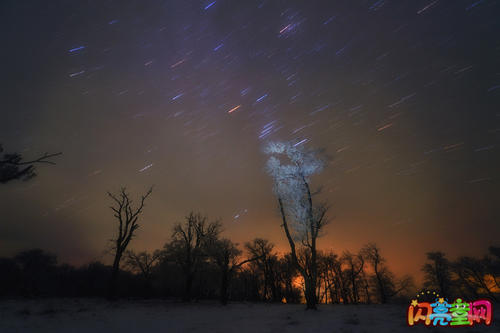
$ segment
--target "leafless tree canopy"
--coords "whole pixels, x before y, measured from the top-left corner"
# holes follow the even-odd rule
[[[145,251],[139,252],[135,252],[131,250],[127,250],[125,253],[126,264],[129,269],[133,272],[137,274],[141,274],[145,279],[150,279],[154,268],[155,264],[159,261],[163,254],[161,250],[156,250],[152,253]]]
[[[1,144],[0,145],[0,183],[6,183],[13,180],[28,180],[36,176],[35,167],[36,164],[56,164],[50,159],[62,154],[61,152],[57,153],[45,153],[36,159],[24,161],[22,155],[18,153],[5,153]]]
[[[122,187],[117,195],[108,191],[108,195],[114,204],[110,207],[116,220],[118,231],[116,237],[112,240],[114,257],[111,280],[110,279],[109,298],[113,300],[116,296],[117,279],[120,266],[120,262],[125,251],[131,240],[134,236],[136,231],[139,227],[138,219],[144,208],[145,202],[152,192],[152,188],[150,188],[144,196],[143,194],[138,205],[135,205],[127,192],[125,187]]]
[[[374,272],[372,279],[376,297],[378,302],[383,303],[387,303],[392,298],[404,291],[410,289],[414,284],[413,279],[409,276],[405,276],[398,280],[395,277],[386,264],[386,259],[381,255],[380,248],[374,243],[367,244],[361,251],[362,256],[366,258],[367,261],[371,266]]]
[[[207,254],[206,250],[209,244],[214,242],[218,237],[221,231],[221,223],[217,220],[212,222],[208,222],[208,218],[198,213],[191,212],[185,219],[184,223],[178,223],[174,226],[172,236],[172,241],[165,245],[166,255],[178,264],[182,268],[185,284],[184,300],[189,301],[191,297],[193,281],[202,261],[206,258]]]
[[[222,239],[212,239],[208,246],[208,252],[215,265],[218,267],[221,279],[219,292],[220,296],[220,300],[223,305],[227,304],[229,297],[229,287],[233,276],[236,271],[245,264],[260,259],[256,256],[252,256],[246,259],[239,259],[242,253],[238,248],[237,244],[234,243],[228,239],[224,238]]]

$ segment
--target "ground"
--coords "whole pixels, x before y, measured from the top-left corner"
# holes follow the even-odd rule
[[[430,332],[500,332],[499,310],[495,312],[491,326],[477,325],[470,327],[449,327],[441,328],[418,326],[408,327],[406,323],[406,305],[321,305],[318,311],[304,311],[304,305],[286,304],[234,303],[224,307],[212,302],[204,302],[188,304],[156,300],[149,301],[123,300],[113,303],[95,299],[51,299],[47,300],[0,300],[0,332],[49,332],[53,333],[62,332],[247,332],[257,333],[264,332],[282,333],[289,332]]]

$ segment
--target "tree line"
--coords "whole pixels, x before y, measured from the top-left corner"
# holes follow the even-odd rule
[[[153,251],[137,251],[127,250],[123,255],[123,260],[114,292],[114,297],[139,298],[167,298],[185,301],[218,300],[223,304],[234,301],[304,303],[304,282],[289,253],[279,254],[272,243],[265,239],[257,238],[240,246],[221,235],[218,221],[208,222],[207,217],[191,212],[183,222],[174,226],[170,240],[160,249]],[[391,271],[378,246],[374,244],[366,244],[358,253],[323,251],[318,251],[318,281],[315,293],[319,304],[360,304],[383,303],[402,301],[406,303],[416,289],[411,277],[397,278]],[[58,264],[56,256],[39,248],[20,252],[11,258],[0,258],[0,297],[108,297],[113,266],[97,261],[78,267],[66,264]],[[437,291],[451,299],[458,297],[469,299],[487,298],[498,302],[500,277],[500,247],[489,247],[489,253],[481,258],[471,257],[460,257],[453,261],[448,260],[441,251],[427,253],[427,262],[423,265],[424,279],[423,288]],[[301,252],[297,259],[306,260]]]
[[[112,243],[113,263],[109,266],[97,261],[78,268],[66,264],[58,265],[56,256],[37,249],[20,252],[12,258],[0,258],[0,296],[105,296],[112,300],[122,297],[174,297],[186,301],[218,298],[224,306],[229,300],[304,303],[307,309],[315,309],[317,303],[347,304],[392,302],[399,298],[408,299],[408,294],[415,291],[415,284],[410,275],[398,278],[392,273],[379,247],[373,243],[366,244],[358,253],[323,251],[318,248],[318,239],[324,232],[329,220],[327,214],[330,205],[317,199],[321,191],[310,186],[311,177],[321,171],[327,162],[322,151],[309,150],[289,142],[269,142],[264,151],[269,157],[265,170],[271,178],[283,229],[290,251],[280,255],[269,240],[257,238],[240,246],[222,235],[222,223],[218,220],[210,221],[207,216],[194,212],[189,213],[183,221],[174,225],[169,239],[162,248],[151,252],[136,252],[129,250],[129,244],[136,234],[146,201],[152,193],[152,187],[135,204],[125,187],[116,193],[108,192],[116,228]],[[496,302],[500,288],[500,248],[491,247],[485,258],[462,257],[451,263],[440,251],[427,253],[427,262],[422,269],[425,274],[424,288],[432,288],[449,297],[488,297]],[[52,163],[49,159],[60,154],[45,154],[36,160],[23,162],[20,154],[4,154],[0,166],[0,182],[34,177],[34,163]]]
[[[421,268],[425,275],[424,286],[429,289],[435,290],[451,299],[459,298],[472,299],[486,298],[496,302],[500,300],[500,247],[490,246],[487,254],[480,258],[468,256],[462,256],[454,260],[449,260],[443,252],[439,251],[427,252],[427,263]]]

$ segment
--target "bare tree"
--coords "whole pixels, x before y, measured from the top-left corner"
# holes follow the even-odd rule
[[[200,266],[201,262],[207,258],[207,245],[217,239],[221,231],[221,226],[220,221],[208,222],[208,218],[198,213],[190,212],[183,224],[179,223],[174,226],[172,236],[172,241],[164,246],[166,251],[167,257],[173,260],[181,267],[185,280],[184,301],[191,301],[192,286],[196,274]]]
[[[279,270],[284,289],[283,291],[284,301],[289,302],[296,303],[300,301],[300,291],[294,284],[295,279],[298,274],[296,266],[293,261],[290,254],[286,254],[279,259]]]
[[[346,273],[342,266],[343,266],[342,258],[338,258],[338,256],[332,253],[328,257],[329,266],[332,271],[333,280],[333,284],[336,290],[335,290],[338,295],[337,299],[340,303],[341,300],[343,304],[349,304],[350,302],[349,277]]]
[[[6,183],[13,180],[28,180],[36,176],[35,169],[35,164],[51,164],[56,164],[49,159],[61,155],[61,152],[52,154],[46,153],[34,160],[24,161],[22,155],[18,153],[12,153],[8,154],[4,152],[2,145],[0,143],[0,183]]]
[[[495,288],[494,281],[488,281],[488,270],[484,260],[465,256],[459,258],[453,265],[454,272],[458,277],[458,282],[466,288],[473,296],[478,297],[485,294],[496,302],[498,301],[494,290]]]
[[[267,172],[274,180],[274,191],[277,197],[284,230],[291,250],[292,259],[304,280],[307,309],[316,309],[317,300],[316,291],[318,274],[317,269],[317,239],[321,230],[327,222],[326,216],[327,206],[323,204],[313,204],[313,193],[310,188],[309,178],[323,169],[323,162],[314,151],[309,151],[290,143],[270,142],[265,149],[265,153],[270,155],[267,164]],[[303,260],[299,261],[296,248],[298,243],[303,251]],[[282,164],[279,158],[286,158],[290,164]]]
[[[154,266],[162,256],[162,252],[160,250],[156,250],[152,253],[145,251],[137,253],[131,250],[125,251],[126,260],[126,264],[134,273],[141,274],[145,279],[149,279],[151,277],[153,268]]]
[[[485,263],[488,273],[492,278],[495,284],[498,291],[500,288],[500,247],[490,246],[488,249],[489,253],[485,258]]]
[[[148,294],[148,296],[152,289],[151,281],[153,273],[153,269],[163,255],[162,251],[156,250],[152,253],[145,251],[137,253],[131,250],[125,251],[125,262],[132,272],[136,273],[141,275],[145,283],[146,291]]]
[[[211,242],[209,249],[210,256],[220,271],[221,276],[220,293],[220,301],[222,305],[226,305],[228,302],[229,296],[228,292],[233,274],[243,265],[249,262],[254,261],[259,259],[259,257],[252,257],[238,262],[238,257],[241,255],[242,251],[237,248],[237,244],[235,244],[228,239],[218,239]]]
[[[114,257],[108,297],[112,300],[116,298],[117,280],[120,267],[120,262],[125,251],[130,241],[135,236],[135,231],[139,228],[138,219],[144,208],[145,201],[152,192],[152,188],[149,189],[146,194],[142,196],[139,204],[135,208],[125,187],[122,187],[118,194],[115,194],[108,192],[108,196],[112,199],[113,203],[110,207],[118,223],[118,233],[115,239],[112,239]]]
[[[345,251],[341,259],[345,263],[346,263],[348,267],[346,272],[349,278],[351,293],[351,299],[352,303],[357,304],[359,301],[359,286],[361,283],[360,277],[364,267],[364,259],[361,254],[355,255],[349,252],[350,251]]]
[[[342,282],[339,280],[336,272],[340,269],[340,263],[337,255],[332,252],[324,253],[318,256],[318,278],[323,280],[323,283],[325,291],[325,303],[328,303],[328,298],[332,304],[339,303],[341,298],[341,294]],[[338,265],[339,269],[336,268]]]
[[[256,238],[251,242],[245,243],[245,247],[252,258],[253,257],[258,259],[254,262],[262,273],[264,285],[263,288],[263,299],[267,300],[270,299],[273,301],[280,301],[280,296],[278,290],[279,288],[278,283],[279,283],[276,270],[278,264],[278,260],[276,255],[272,253],[274,248],[274,244],[270,243],[267,239]]]
[[[374,273],[373,277],[375,290],[381,303],[386,303],[393,297],[407,290],[413,286],[413,279],[409,276],[405,276],[398,280],[396,279],[394,275],[385,264],[386,260],[380,253],[380,249],[375,243],[369,243],[361,251],[362,254],[372,266]]]
[[[439,251],[429,252],[426,254],[428,262],[423,265],[422,270],[425,274],[424,281],[424,285],[426,288],[437,289],[441,295],[448,297],[452,297],[451,292],[452,283],[451,274],[451,264],[445,256],[445,254]]]
[[[26,296],[30,297],[43,295],[44,291],[43,286],[48,284],[49,281],[53,280],[51,273],[55,270],[57,262],[57,257],[53,254],[48,253],[40,249],[33,249],[19,252],[14,258],[19,268],[21,273],[18,277],[22,287],[22,293]]]

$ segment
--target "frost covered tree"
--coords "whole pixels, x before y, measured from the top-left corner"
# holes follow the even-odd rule
[[[274,179],[274,192],[277,198],[283,226],[291,251],[291,256],[294,263],[304,280],[305,294],[307,309],[316,309],[317,301],[316,291],[318,275],[317,258],[317,239],[322,229],[327,222],[326,216],[327,206],[323,203],[313,203],[313,197],[320,191],[312,192],[309,184],[311,176],[320,172],[323,168],[324,162],[315,151],[305,149],[287,142],[270,142],[265,148],[264,152],[270,156],[267,162],[266,172]]]

